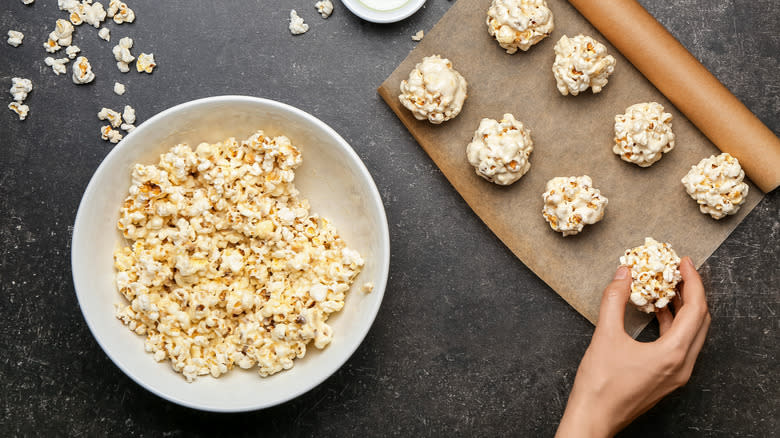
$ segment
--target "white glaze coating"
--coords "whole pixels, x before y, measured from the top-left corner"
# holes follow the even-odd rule
[[[644,245],[626,250],[625,254],[620,257],[620,264],[630,268],[632,278],[630,302],[646,313],[651,313],[666,306],[676,294],[676,285],[682,279],[679,269],[680,259],[669,243],[660,243],[650,237],[646,237]]]
[[[466,149],[468,161],[474,167],[477,174],[488,181],[501,185],[509,185],[521,178],[530,168],[529,156],[533,150],[533,142],[530,135],[530,130],[524,127],[523,123],[515,119],[512,114],[504,114],[502,120],[483,118]]]
[[[421,120],[427,119],[430,123],[438,124],[456,117],[460,112],[467,95],[467,81],[453,67],[450,61],[437,55],[426,57],[410,72],[408,79],[401,81],[399,99],[403,106],[410,110],[416,119]]]
[[[564,236],[575,235],[582,231],[585,224],[594,224],[602,219],[608,202],[607,198],[601,195],[600,190],[594,188],[591,178],[587,175],[578,177],[555,177],[547,182],[546,191],[543,195],[544,205],[542,212],[545,219],[555,231],[561,232]]]
[[[552,70],[556,80],[559,92],[563,95],[571,94],[575,96],[590,87],[594,94],[599,93],[607,83],[609,75],[613,72],[616,60],[612,56],[607,54],[607,47],[588,36],[580,35],[570,38],[565,35],[556,43],[554,50],[556,55]]]
[[[493,0],[487,12],[487,25],[489,34],[495,38],[499,44],[503,48],[510,54],[516,53],[518,49],[525,51],[551,34],[554,28],[554,21],[552,12],[547,5],[546,0]]]
[[[675,147],[675,136],[672,130],[672,115],[664,111],[663,106],[655,102],[635,104],[627,108],[625,114],[616,115],[614,128],[615,134],[613,152],[618,155],[625,161],[633,163],[641,167],[648,167],[662,158],[663,154],[670,152]]]
[[[745,201],[750,187],[743,181],[745,174],[736,158],[727,153],[711,156],[702,160],[689,171],[681,181],[689,195],[698,203],[701,212],[709,215],[715,219],[719,219],[737,213],[740,207]]]

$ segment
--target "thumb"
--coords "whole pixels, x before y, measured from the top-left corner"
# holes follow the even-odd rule
[[[602,297],[597,328],[605,329],[611,331],[615,331],[624,332],[624,323],[625,307],[630,294],[630,287],[632,280],[629,267],[624,266],[620,266],[616,272],[614,279],[605,289]]]

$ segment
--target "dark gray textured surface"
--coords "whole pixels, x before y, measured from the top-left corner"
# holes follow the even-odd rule
[[[139,17],[134,25],[111,25],[112,44],[98,39],[94,28],[78,27],[73,40],[91,60],[98,79],[93,84],[78,87],[44,66],[42,42],[61,14],[53,1],[38,0],[30,7],[8,0],[0,8],[0,33],[18,29],[27,35],[19,49],[0,43],[0,88],[7,90],[14,75],[34,81],[29,120],[20,122],[6,109],[0,115],[0,435],[108,435],[193,436],[215,434],[302,436],[453,435],[551,436],[562,412],[580,358],[592,334],[592,326],[530,272],[477,219],[374,91],[414,45],[409,37],[419,29],[428,29],[449,9],[450,1],[430,0],[424,9],[403,23],[379,26],[360,21],[336,1],[333,17],[322,21],[312,6],[315,0],[202,2],[179,0],[130,2]],[[94,342],[80,314],[70,278],[69,238],[78,202],[90,176],[112,146],[99,140],[97,110],[129,103],[137,109],[140,122],[170,106],[195,98],[221,94],[245,94],[271,98],[295,105],[325,121],[349,141],[370,169],[384,200],[390,226],[392,249],[391,274],[383,306],[369,336],[348,363],[325,383],[296,400],[264,411],[231,415],[207,414],[173,405],[145,391],[120,372]],[[780,196],[776,190],[747,218],[701,270],[710,294],[713,327],[690,384],[671,395],[628,428],[625,436],[774,436],[780,414],[778,351]],[[780,8],[775,0],[642,0],[643,4],[777,134],[780,130]],[[125,35],[135,38],[134,53],[153,51],[160,66],[152,75],[120,74],[109,49]],[[312,27],[308,34],[293,38],[286,29],[290,7],[295,7]],[[127,95],[119,97],[110,91],[115,79],[127,84]],[[651,326],[642,336],[651,340],[658,331]]]

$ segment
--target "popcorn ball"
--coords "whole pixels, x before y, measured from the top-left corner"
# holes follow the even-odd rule
[[[303,358],[310,347],[325,348],[335,336],[326,320],[344,307],[345,294],[365,263],[358,252],[348,247],[332,224],[326,219],[310,212],[309,202],[301,198],[293,183],[296,169],[302,162],[301,152],[285,136],[267,137],[261,130],[242,142],[231,138],[215,144],[202,143],[193,149],[181,143],[162,155],[156,165],[135,164],[129,194],[122,205],[117,226],[129,243],[114,253],[115,283],[126,302],[117,306],[116,315],[132,332],[145,337],[145,349],[157,361],[166,361],[190,382],[202,375],[217,377],[236,367],[255,370],[264,377],[293,367],[295,358]]]
[[[525,51],[551,34],[554,28],[553,14],[547,5],[546,0],[493,0],[487,14],[488,33],[495,38],[499,44],[503,48],[510,54],[516,53],[518,49]]]
[[[672,115],[664,111],[663,106],[655,102],[648,103],[638,103],[627,108],[625,114],[615,116],[615,123],[614,128],[615,132],[613,152],[620,156],[622,160],[633,163],[641,167],[648,167],[662,158],[663,154],[670,152],[675,146],[675,136],[672,130]]]
[[[644,245],[626,250],[625,254],[620,258],[620,264],[630,267],[632,279],[630,301],[641,310],[648,313],[664,308],[676,294],[675,287],[681,280],[681,274],[679,270],[680,259],[669,243],[660,243],[650,237],[646,237]]]
[[[750,187],[743,180],[745,175],[737,159],[727,153],[722,154],[703,159],[689,171],[681,181],[687,192],[699,205],[700,211],[705,214],[709,214],[713,219],[720,219],[728,215],[732,215],[738,212],[740,206],[744,203]]]
[[[467,81],[453,67],[450,61],[437,55],[426,57],[410,72],[408,79],[401,82],[399,99],[403,106],[410,110],[417,120],[427,120],[431,123],[438,124],[456,117],[460,112],[467,95]]]
[[[503,119],[499,121],[487,118],[483,118],[466,150],[469,163],[474,166],[477,174],[487,180],[500,185],[510,185],[522,177],[530,168],[529,156],[533,150],[533,142],[530,135],[530,130],[526,129],[522,122],[516,120],[512,114],[504,114]]]
[[[554,49],[556,56],[552,70],[557,83],[557,88],[563,96],[570,94],[575,96],[590,87],[594,94],[599,93],[607,83],[609,75],[613,72],[616,61],[614,57],[608,55],[606,47],[589,36],[580,35],[570,38],[565,35],[556,43]]]
[[[594,224],[602,219],[609,200],[594,188],[590,177],[586,175],[578,177],[556,177],[547,182],[546,191],[543,195],[544,205],[542,213],[545,219],[555,231],[561,232],[564,236],[575,235],[582,231],[585,224]]]

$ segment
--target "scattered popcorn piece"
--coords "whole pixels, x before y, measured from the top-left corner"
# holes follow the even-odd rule
[[[74,63],[72,67],[72,79],[75,84],[85,84],[90,82],[94,80],[95,76],[92,71],[91,66],[87,58],[83,56],[79,56]]]
[[[143,72],[151,74],[156,66],[153,53],[147,54],[142,52],[138,57],[136,64],[136,68],[138,72]]]
[[[134,124],[136,120],[136,114],[134,108],[133,108],[129,105],[125,105],[124,109],[123,110],[122,117],[126,123],[130,124]]]
[[[119,127],[123,130],[129,133],[135,129],[135,126],[132,124],[124,123]]]
[[[589,36],[579,35],[569,39],[565,34],[556,44],[554,48],[556,56],[552,70],[556,80],[559,92],[564,96],[570,93],[575,96],[590,87],[594,94],[599,93],[607,83],[609,75],[614,71],[615,58],[607,54],[606,47]]]
[[[65,58],[55,59],[52,57],[47,57],[43,60],[47,66],[50,66],[56,75],[65,74],[67,73],[67,69],[66,64],[71,61],[69,58]]]
[[[632,278],[630,302],[646,313],[651,313],[666,306],[676,294],[675,287],[681,280],[681,274],[679,270],[680,259],[669,243],[659,243],[650,237],[646,237],[644,245],[627,250],[620,260],[620,264],[630,268]]]
[[[110,41],[110,31],[109,29],[105,27],[101,27],[98,33],[98,36],[102,39],[106,41]]]
[[[491,5],[487,12],[487,24],[489,34],[496,39],[500,46],[505,49],[508,54],[515,54],[518,49],[525,51],[551,34],[554,28],[554,21],[552,12],[547,5],[546,0],[493,0]]]
[[[17,114],[20,120],[25,120],[29,112],[29,107],[21,102],[14,101],[8,104],[8,108],[13,111]]]
[[[104,9],[102,4],[98,2],[91,4],[91,0],[82,0],[83,10],[81,17],[84,22],[91,25],[96,28],[99,28],[106,17],[106,12]]]
[[[324,218],[310,212],[308,201],[301,199],[293,183],[295,170],[301,163],[301,152],[285,137],[266,137],[261,130],[243,142],[231,138],[215,144],[202,143],[193,149],[186,145],[174,146],[153,165],[135,164],[128,196],[122,204],[117,226],[130,244],[114,252],[115,284],[127,302],[116,307],[116,315],[132,332],[145,337],[145,349],[155,361],[166,361],[189,382],[204,374],[218,377],[233,368],[254,369],[263,377],[294,367],[294,359],[304,357],[308,348],[325,348],[333,338],[333,330],[327,323],[329,315],[342,309],[346,293],[365,263],[359,253],[347,247],[336,229]]]
[[[120,71],[124,73],[129,72],[129,63],[136,59],[131,55],[130,50],[133,45],[133,41],[130,37],[125,37],[120,40],[118,44],[112,48],[112,52],[117,62],[117,66]]]
[[[299,35],[304,33],[308,31],[309,27],[302,18],[298,16],[297,12],[293,9],[290,12],[290,16],[289,31],[294,35]]]
[[[110,125],[106,125],[101,128],[101,138],[115,144],[119,142],[123,137],[123,136],[119,131],[114,129]]]
[[[512,114],[504,114],[503,119],[499,121],[488,118],[483,118],[466,149],[468,161],[474,167],[477,174],[488,181],[501,185],[510,185],[522,177],[530,168],[529,156],[533,150],[533,142],[530,135],[530,130],[524,127],[523,123],[516,120]]]
[[[681,182],[685,187],[686,191],[699,205],[700,211],[705,214],[709,214],[713,219],[719,219],[737,213],[741,206],[745,201],[750,187],[743,181],[745,174],[736,158],[727,153],[717,154],[701,160],[697,165],[691,167],[690,171],[683,177]]]
[[[47,41],[43,43],[43,46],[47,53],[54,53],[61,49],[61,47],[57,42],[56,40],[51,37],[53,33],[54,32],[51,33]]]
[[[422,40],[424,36],[424,31],[422,30],[420,30],[413,35],[412,35],[411,39],[414,41],[418,41],[418,42]]]
[[[21,103],[26,99],[28,94],[32,91],[33,87],[32,82],[28,79],[24,78],[14,77],[12,80],[12,85],[9,91],[13,97],[15,101]]]
[[[23,4],[28,5],[32,4],[35,1],[33,0],[21,0]]]
[[[9,30],[7,34],[8,36],[7,43],[13,47],[17,47],[22,44],[22,41],[25,35],[21,32],[13,30]]]
[[[315,3],[315,7],[322,17],[326,19],[332,14],[333,10],[333,3],[329,0],[320,0]]]
[[[77,26],[83,24],[84,20],[84,16],[86,12],[86,8],[87,2],[80,2],[76,0],[58,0],[58,8],[65,11],[69,12],[69,19],[72,24]]]
[[[74,45],[70,45],[72,46],[67,47],[65,52],[70,60],[75,59],[77,55],[81,51],[79,47]]]
[[[113,88],[113,92],[118,95],[122,95],[126,93],[126,88],[124,84],[117,82],[116,81]]]
[[[107,17],[112,17],[114,22],[117,24],[127,23],[131,23],[134,21],[135,17],[134,11],[128,7],[125,3],[117,0],[110,0],[109,5],[107,12]]]
[[[614,132],[615,132],[613,152],[620,156],[622,160],[636,164],[641,167],[648,167],[662,158],[663,154],[670,152],[675,146],[675,137],[672,131],[672,114],[664,112],[663,106],[655,102],[639,103],[627,108],[625,114],[615,116]]]
[[[72,36],[74,31],[74,27],[69,21],[61,19],[56,20],[55,30],[50,34],[49,39],[53,39],[61,46],[66,47],[71,45],[72,41]]]
[[[418,120],[428,119],[429,123],[438,124],[456,117],[460,112],[467,95],[467,81],[453,67],[450,61],[437,55],[426,57],[410,72],[408,79],[401,81],[399,100],[414,116]]]
[[[372,282],[365,282],[362,287],[362,291],[367,294],[372,292],[374,288],[374,283]]]
[[[108,120],[111,126],[115,128],[120,126],[122,123],[122,117],[120,113],[111,109],[103,107],[98,113],[97,115],[100,120]]]
[[[586,175],[578,177],[556,177],[547,182],[546,191],[543,195],[544,205],[542,212],[545,219],[555,231],[562,232],[563,236],[575,235],[582,231],[585,224],[594,224],[602,219],[608,202],[607,198],[601,195],[600,191],[594,188],[590,177]]]

